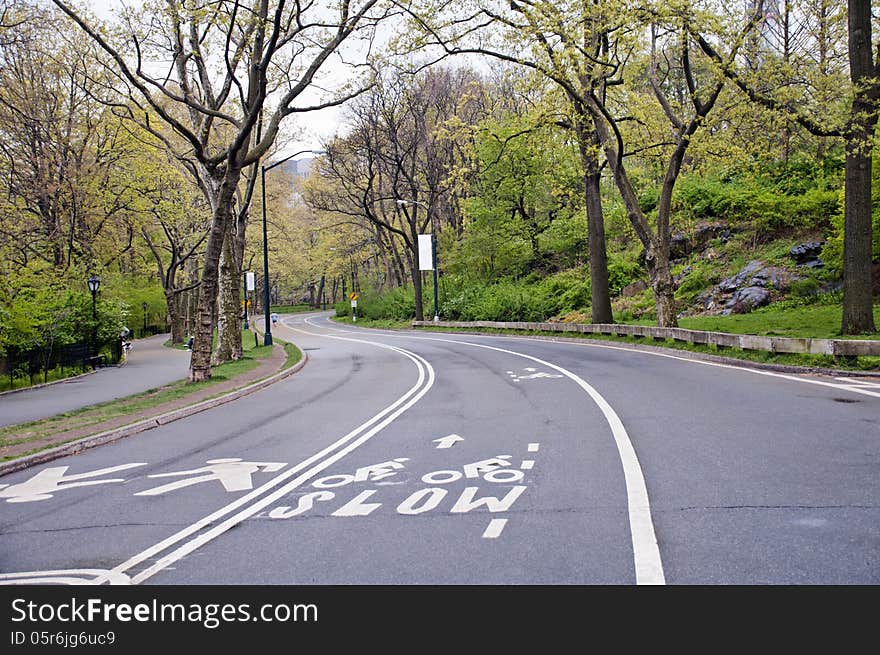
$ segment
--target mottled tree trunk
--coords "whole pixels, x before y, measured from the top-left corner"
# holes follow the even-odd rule
[[[212,363],[216,365],[228,361],[240,359],[243,353],[241,326],[241,311],[240,270],[234,254],[235,246],[235,237],[231,222],[224,241],[219,269],[218,310],[217,308],[218,320],[217,324],[218,332],[217,346],[213,354]]]
[[[229,168],[223,178],[213,215],[212,225],[209,233],[198,296],[197,317],[191,358],[189,379],[192,383],[211,378],[211,360],[215,311],[217,304],[220,262],[227,225],[234,220],[233,211],[233,199],[241,173],[241,169]]]
[[[660,327],[674,327],[678,325],[674,293],[675,287],[670,264],[668,242],[661,242],[659,246],[655,245],[648,249],[646,259],[650,282],[654,294],[657,317],[657,322]]]

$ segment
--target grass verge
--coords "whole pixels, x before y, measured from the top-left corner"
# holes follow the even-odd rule
[[[82,438],[82,434],[66,437],[67,434],[131,415],[133,421],[151,415],[157,415],[168,409],[161,406],[196,394],[224,382],[232,381],[256,368],[262,359],[269,357],[273,351],[271,346],[255,346],[250,332],[244,331],[243,336],[243,358],[213,367],[211,379],[191,384],[182,380],[137,394],[75,410],[44,419],[0,428],[0,448],[56,437],[51,444],[23,453],[1,457],[0,461],[14,459]],[[302,353],[295,345],[277,339],[274,341],[283,347],[287,357],[281,370],[291,367],[302,358]],[[229,392],[234,389],[225,389],[214,394],[200,395],[198,401],[208,400]],[[247,380],[246,384],[250,384],[258,380]],[[244,382],[234,388],[245,386]]]

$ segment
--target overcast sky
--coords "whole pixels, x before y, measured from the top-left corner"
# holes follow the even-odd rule
[[[285,124],[289,132],[297,135],[296,140],[290,143],[279,156],[285,156],[301,150],[311,149],[315,150],[320,149],[322,141],[329,139],[342,129],[344,108],[329,108],[324,110],[294,115],[285,120]],[[99,16],[103,18],[112,18],[113,11],[125,5],[131,6],[139,0],[88,0],[87,5]],[[326,65],[334,75],[345,75],[343,69],[338,66],[333,66],[331,58]],[[318,96],[309,94],[308,97],[302,97],[299,104],[305,105],[316,100]],[[302,155],[308,157],[313,155]]]

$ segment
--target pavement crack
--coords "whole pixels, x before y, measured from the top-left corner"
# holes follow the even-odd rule
[[[184,527],[189,524],[181,523],[171,523],[163,522],[159,523],[143,522],[137,522],[133,523],[122,523],[100,524],[67,527],[59,528],[14,530],[10,531],[0,531],[0,535],[6,536],[12,535],[51,533],[66,532],[78,530],[130,527]]]

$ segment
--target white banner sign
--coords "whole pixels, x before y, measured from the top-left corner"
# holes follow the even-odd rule
[[[420,234],[418,237],[419,261],[419,270],[433,270],[432,242],[432,238],[430,234]]]
[[[246,287],[247,291],[255,291],[255,277],[254,272],[246,272]]]

